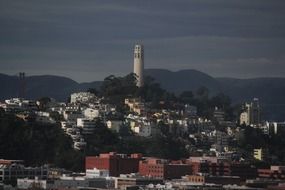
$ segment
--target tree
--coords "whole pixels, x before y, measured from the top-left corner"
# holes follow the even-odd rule
[[[35,123],[31,122],[27,123],[11,114],[3,116],[5,117],[0,118],[0,155],[5,155],[5,159],[17,159],[24,160],[27,165],[36,166],[46,164],[52,164],[58,167],[69,169],[76,171],[83,171],[83,165],[82,163],[83,157],[82,153],[74,150],[72,140],[70,137],[66,136],[60,126],[56,124],[54,125],[50,125]]]
[[[208,99],[209,97],[209,92],[208,88],[207,88],[203,86],[199,88],[198,88],[196,92],[197,98],[204,100]]]
[[[57,111],[53,111],[51,112],[50,113],[50,117],[54,120],[58,122],[63,119],[61,113],[60,115]]]
[[[47,106],[51,101],[52,100],[48,97],[43,97],[38,100],[39,102],[39,109],[41,110],[45,110]]]
[[[100,95],[99,94],[98,90],[95,88],[90,88],[86,91],[89,92],[95,95],[96,96]]]
[[[158,127],[163,135],[168,136],[169,134],[169,125],[166,124],[161,121],[158,123]]]
[[[123,106],[123,102],[126,97],[134,97],[138,88],[136,85],[136,79],[135,74],[131,73],[132,74],[127,75],[124,77],[116,77],[112,75],[104,79],[104,81],[101,87],[101,93],[102,95],[108,103],[114,104],[119,106]]]
[[[193,104],[195,100],[194,99],[194,95],[192,91],[185,91],[181,93],[179,97],[179,99],[182,103],[187,104]]]

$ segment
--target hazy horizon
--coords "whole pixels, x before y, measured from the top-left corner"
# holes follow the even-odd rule
[[[243,78],[234,77],[224,76],[213,76],[205,72],[200,71],[195,69],[190,69],[176,70],[172,70],[160,68],[145,68],[146,70],[150,69],[165,70],[172,72],[176,72],[188,70],[194,70],[210,76],[210,77],[217,78],[224,78],[241,79],[249,79],[266,78],[284,78],[285,80],[285,75],[284,77],[272,76],[274,77],[270,76],[251,77]],[[33,74],[25,73],[26,75],[26,77],[43,76],[49,76],[64,77],[72,80],[78,83],[88,83],[93,82],[102,81],[107,77],[115,74],[111,74],[107,75],[101,79],[97,80],[83,81],[78,81],[74,79],[71,77],[66,76],[62,75],[48,74]],[[10,74],[8,73],[1,73],[0,71],[0,74],[2,74],[10,76],[17,76],[18,78],[19,73]],[[128,74],[133,73],[131,72],[127,73],[123,73],[120,75],[114,75],[117,77],[122,77]]]

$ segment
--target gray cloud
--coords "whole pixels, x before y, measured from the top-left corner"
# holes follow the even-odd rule
[[[281,0],[270,1],[266,0],[242,0],[238,1],[230,0],[174,0],[124,0],[120,1],[112,0],[103,1],[95,0],[0,0],[0,72],[12,74],[22,71],[32,74],[55,74],[67,76],[79,81],[86,81],[99,80],[110,74],[125,74],[132,71],[132,47],[137,42],[145,43],[146,59],[146,68],[164,68],[173,70],[186,69],[197,69],[215,76],[253,77],[264,76],[285,76],[284,52],[285,48],[285,27],[284,18],[285,2]]]

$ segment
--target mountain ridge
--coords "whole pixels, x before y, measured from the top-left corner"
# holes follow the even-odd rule
[[[285,115],[285,107],[280,105],[285,105],[285,78],[279,77],[264,77],[244,79],[225,77],[213,77],[203,72],[191,69],[176,71],[171,71],[164,69],[145,69],[145,76],[150,76],[156,80],[163,88],[171,92],[178,94],[186,90],[194,91],[203,86],[208,88],[212,95],[217,93],[222,92],[229,96],[234,104],[250,101],[255,97],[259,98],[261,103],[266,109],[265,115],[272,115],[268,118],[283,118]],[[79,83],[67,77],[51,75],[38,75],[34,76],[30,76],[26,77],[26,98],[37,99],[46,96],[54,98],[60,101],[66,101],[72,92],[85,91],[90,88],[99,88],[103,81],[84,82]],[[0,73],[0,86],[4,89],[0,91],[0,100],[2,100],[18,96],[19,92],[19,80],[17,76],[11,76]],[[267,112],[279,113],[274,115]],[[275,106],[271,105],[279,105],[281,107]]]

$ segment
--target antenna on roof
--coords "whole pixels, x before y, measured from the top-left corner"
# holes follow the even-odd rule
[[[26,84],[26,79],[25,72],[20,72],[19,75],[19,98],[25,98]]]

